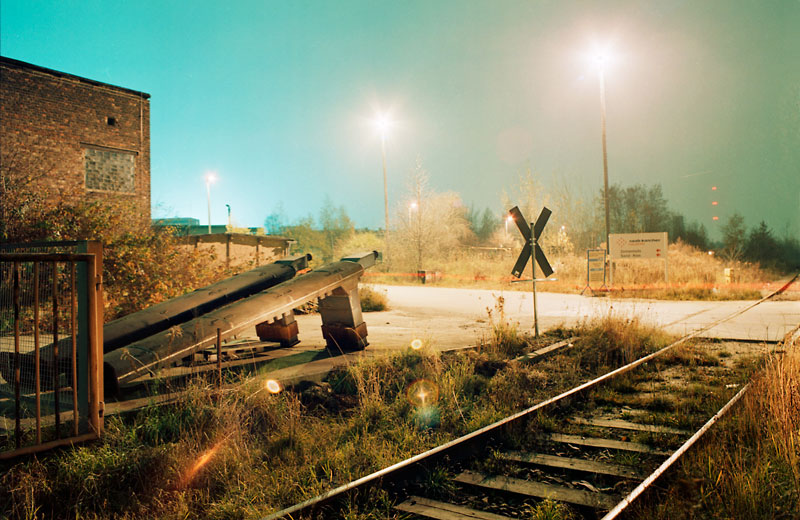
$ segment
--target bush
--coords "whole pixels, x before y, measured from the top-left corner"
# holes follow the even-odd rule
[[[170,228],[153,227],[135,202],[122,200],[113,202],[82,201],[77,203],[61,202],[46,204],[38,194],[26,192],[31,188],[22,185],[19,192],[14,192],[7,186],[3,193],[11,198],[3,201],[2,242],[82,240],[97,240],[104,244],[103,278],[104,284],[105,320],[108,321],[204,286],[235,273],[229,269],[213,266],[202,253],[178,244]],[[17,208],[10,212],[4,210],[10,207]]]
[[[385,292],[377,291],[368,285],[359,286],[359,292],[358,290],[362,311],[367,312],[381,311],[388,310],[388,300]]]

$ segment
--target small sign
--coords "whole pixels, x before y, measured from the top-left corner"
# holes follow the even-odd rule
[[[587,287],[592,288],[605,286],[606,281],[606,269],[605,271],[606,260],[605,249],[587,249]]]
[[[654,233],[612,234],[609,235],[609,258],[612,260],[636,258],[659,258],[666,259],[667,253],[668,238],[666,232],[656,232]]]

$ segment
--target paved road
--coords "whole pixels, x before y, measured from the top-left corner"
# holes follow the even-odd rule
[[[505,317],[528,331],[532,328],[532,298],[529,292],[445,288],[418,286],[392,286],[374,285],[377,290],[386,291],[391,311],[365,314],[371,349],[379,350],[401,348],[417,338],[428,339],[434,347],[441,349],[471,346],[490,333],[489,308],[496,318],[498,297],[503,297]],[[611,315],[625,318],[638,317],[641,321],[663,327],[676,334],[683,334],[709,324],[736,311],[751,305],[753,301],[699,302],[640,300],[601,298],[568,294],[539,293],[538,310],[541,330],[561,325],[572,326],[584,320]],[[730,339],[767,340],[773,341],[781,338],[800,323],[800,301],[767,301],[731,321],[713,328],[704,335]],[[323,346],[319,315],[298,316],[302,346]]]

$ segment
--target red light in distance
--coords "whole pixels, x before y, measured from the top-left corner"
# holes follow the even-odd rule
[[[712,204],[713,206],[717,206],[718,204],[718,202],[717,201],[713,201]]]
[[[716,191],[717,190],[717,186],[712,186],[712,191]]]
[[[719,217],[718,216],[714,216],[713,215],[712,220],[717,221],[719,220]]]

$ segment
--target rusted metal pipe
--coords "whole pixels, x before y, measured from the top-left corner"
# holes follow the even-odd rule
[[[71,380],[73,411],[73,436],[78,436],[79,430],[78,395],[77,386],[77,304],[76,281],[76,265],[74,261],[70,261],[70,275],[71,333],[71,368],[72,376]]]
[[[196,352],[212,347],[216,339],[216,330],[220,329],[223,339],[262,323],[278,320],[294,309],[310,301],[333,295],[337,289],[342,288],[349,292],[356,288],[359,280],[366,267],[373,266],[378,253],[373,251],[350,257],[322,267],[295,279],[289,280],[257,294],[217,309],[195,319],[106,354],[104,358],[104,370],[107,393],[110,385],[126,383],[155,372],[159,369],[179,363],[184,358]]]
[[[19,300],[20,296],[19,277],[19,262],[13,262],[13,309],[14,331],[14,375],[15,407],[15,441],[17,450],[21,447],[21,418],[20,401],[21,397],[20,392],[21,379],[20,368],[20,333],[19,329],[20,311],[20,304]]]
[[[107,353],[148,337],[195,318],[217,308],[262,291],[292,278],[300,271],[307,268],[311,254],[287,257],[270,264],[259,267],[159,304],[110,322],[103,327],[104,340],[103,351]]]
[[[53,273],[52,280],[52,301],[53,323],[53,367],[52,374],[54,398],[55,430],[57,439],[60,439],[60,431],[59,374],[59,348],[58,350],[59,336],[58,303],[58,267],[57,260],[52,260]]]
[[[33,271],[34,281],[34,374],[35,396],[36,432],[36,443],[41,445],[41,373],[40,366],[41,360],[40,351],[39,300],[39,270],[40,264],[38,261],[34,263]]]
[[[218,384],[218,388],[222,388],[222,380],[221,349],[222,340],[221,337],[221,329],[217,328],[216,348],[217,356],[217,368]]]

